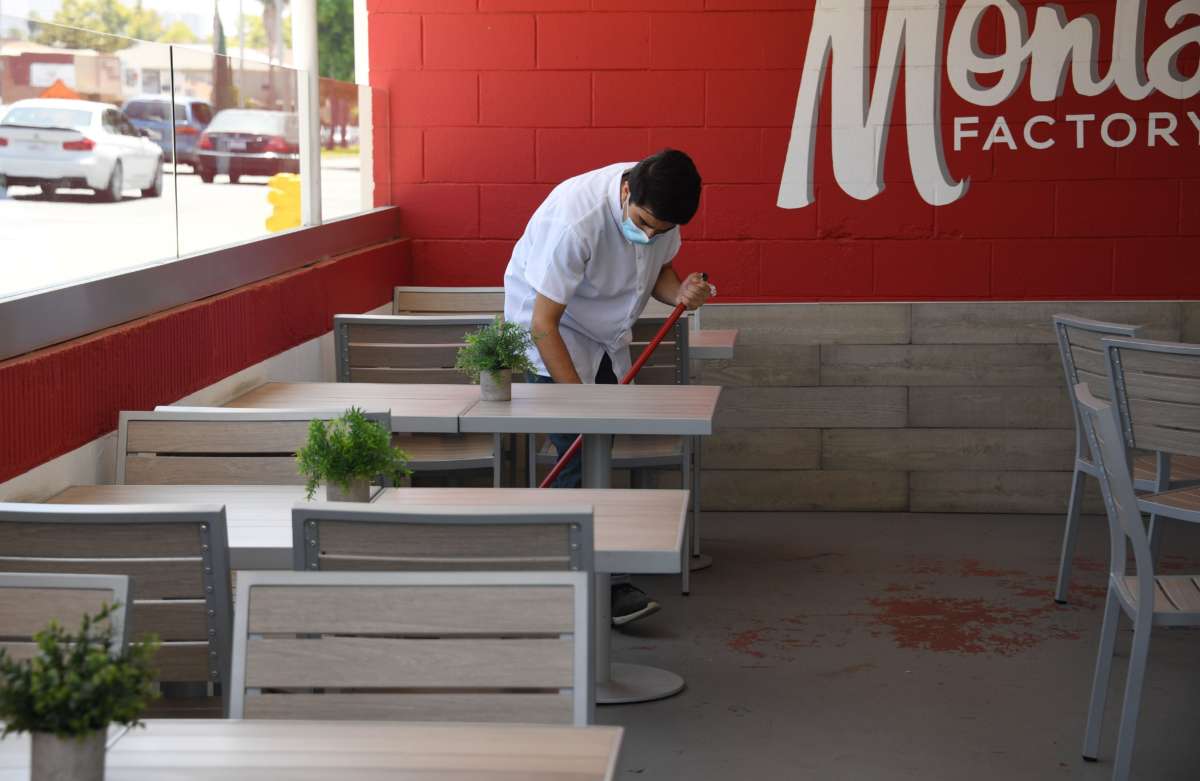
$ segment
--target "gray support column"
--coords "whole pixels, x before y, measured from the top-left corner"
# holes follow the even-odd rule
[[[358,88],[361,206],[365,210],[375,206],[374,156],[374,96],[370,87],[369,50],[369,23],[367,0],[353,0],[354,26],[355,78]],[[390,191],[382,202],[390,204]]]
[[[300,132],[301,205],[302,226],[321,225],[320,150],[320,114],[316,0],[292,0],[293,42],[294,65],[298,70],[298,109]]]

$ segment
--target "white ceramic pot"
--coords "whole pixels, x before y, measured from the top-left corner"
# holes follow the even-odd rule
[[[481,372],[480,377],[481,399],[485,401],[511,401],[512,371],[507,369],[495,372]]]
[[[50,733],[36,732],[32,734],[31,764],[30,781],[103,781],[105,774],[105,758],[107,730],[99,730],[81,738],[63,738]]]
[[[348,491],[344,491],[337,483],[331,482],[326,485],[326,500],[333,502],[370,502],[370,481],[365,478],[360,478],[350,481]]]

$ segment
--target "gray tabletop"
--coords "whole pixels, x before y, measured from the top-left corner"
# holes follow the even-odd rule
[[[721,388],[717,386],[689,385],[619,386],[607,385],[513,384],[511,402],[477,402],[459,419],[460,431],[475,433],[559,433],[668,435],[685,436],[708,435],[712,433],[712,422]]]

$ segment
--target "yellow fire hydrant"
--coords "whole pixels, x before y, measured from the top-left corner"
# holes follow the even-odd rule
[[[268,201],[275,209],[265,222],[267,230],[273,233],[299,227],[301,223],[301,205],[300,176],[296,174],[281,173],[273,176],[268,180]]]

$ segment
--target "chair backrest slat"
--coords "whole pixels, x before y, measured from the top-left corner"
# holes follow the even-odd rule
[[[1200,456],[1200,345],[1136,339],[1110,338],[1104,340],[1107,368],[1116,394],[1115,405],[1127,447],[1173,454]]]
[[[302,570],[442,571],[453,570],[590,570],[593,562],[593,522],[591,507],[542,508],[517,512],[474,507],[410,507],[403,510],[369,506],[349,507],[344,503],[307,502],[293,507],[293,533],[294,569]]]
[[[194,485],[245,484],[297,485],[305,482],[295,466],[295,454],[306,442],[309,425],[313,419],[329,419],[343,414],[345,410],[276,410],[190,407],[184,408],[160,407],[152,412],[121,412],[118,439],[117,482],[121,484],[189,484]],[[390,411],[365,411],[368,418],[390,430]]]
[[[115,606],[108,620],[113,632],[110,650],[117,654],[123,649],[127,640],[130,592],[130,578],[119,575],[24,573],[0,572],[0,645],[22,660],[37,652],[31,638],[54,620],[68,631],[77,631],[84,615],[96,615],[105,604]]]
[[[637,375],[636,382],[643,385],[657,385],[688,384],[690,378],[688,348],[688,322],[680,317]],[[664,316],[644,316],[635,323],[632,329],[633,341],[630,346],[631,361],[636,361],[668,319]]]
[[[31,573],[59,571],[87,574],[127,575],[136,583],[138,599],[182,599],[193,598],[204,593],[201,555],[152,559],[124,558],[113,557],[99,558],[41,557],[33,556],[16,558],[13,550],[0,546],[0,571]],[[155,534],[153,530],[144,532],[147,536]],[[0,523],[0,533],[6,528]]]
[[[0,571],[17,572],[98,573],[128,576],[131,580],[133,638],[152,631],[164,641],[155,661],[161,680],[172,682],[228,682],[232,614],[226,519],[224,507],[197,505],[85,505],[0,503]]]
[[[1066,386],[1076,423],[1076,458],[1090,458],[1087,443],[1080,420],[1081,413],[1074,390],[1076,384],[1085,383],[1097,398],[1109,400],[1111,396],[1101,341],[1105,336],[1118,336],[1131,337],[1136,335],[1139,326],[1099,321],[1062,314],[1052,317],[1066,381]]]
[[[392,314],[497,314],[504,311],[504,287],[482,287],[470,288],[397,286],[394,291]]]
[[[505,722],[555,717],[581,725],[589,721],[592,704],[591,664],[589,651],[590,575],[586,573],[399,573],[249,572],[239,577],[232,717],[431,719],[479,720],[490,715]],[[419,709],[431,705],[433,713]]]
[[[431,383],[459,384],[469,382],[469,378],[454,368],[458,349],[464,344],[466,334],[492,322],[492,315],[337,315],[334,319],[335,347],[338,382]]]

